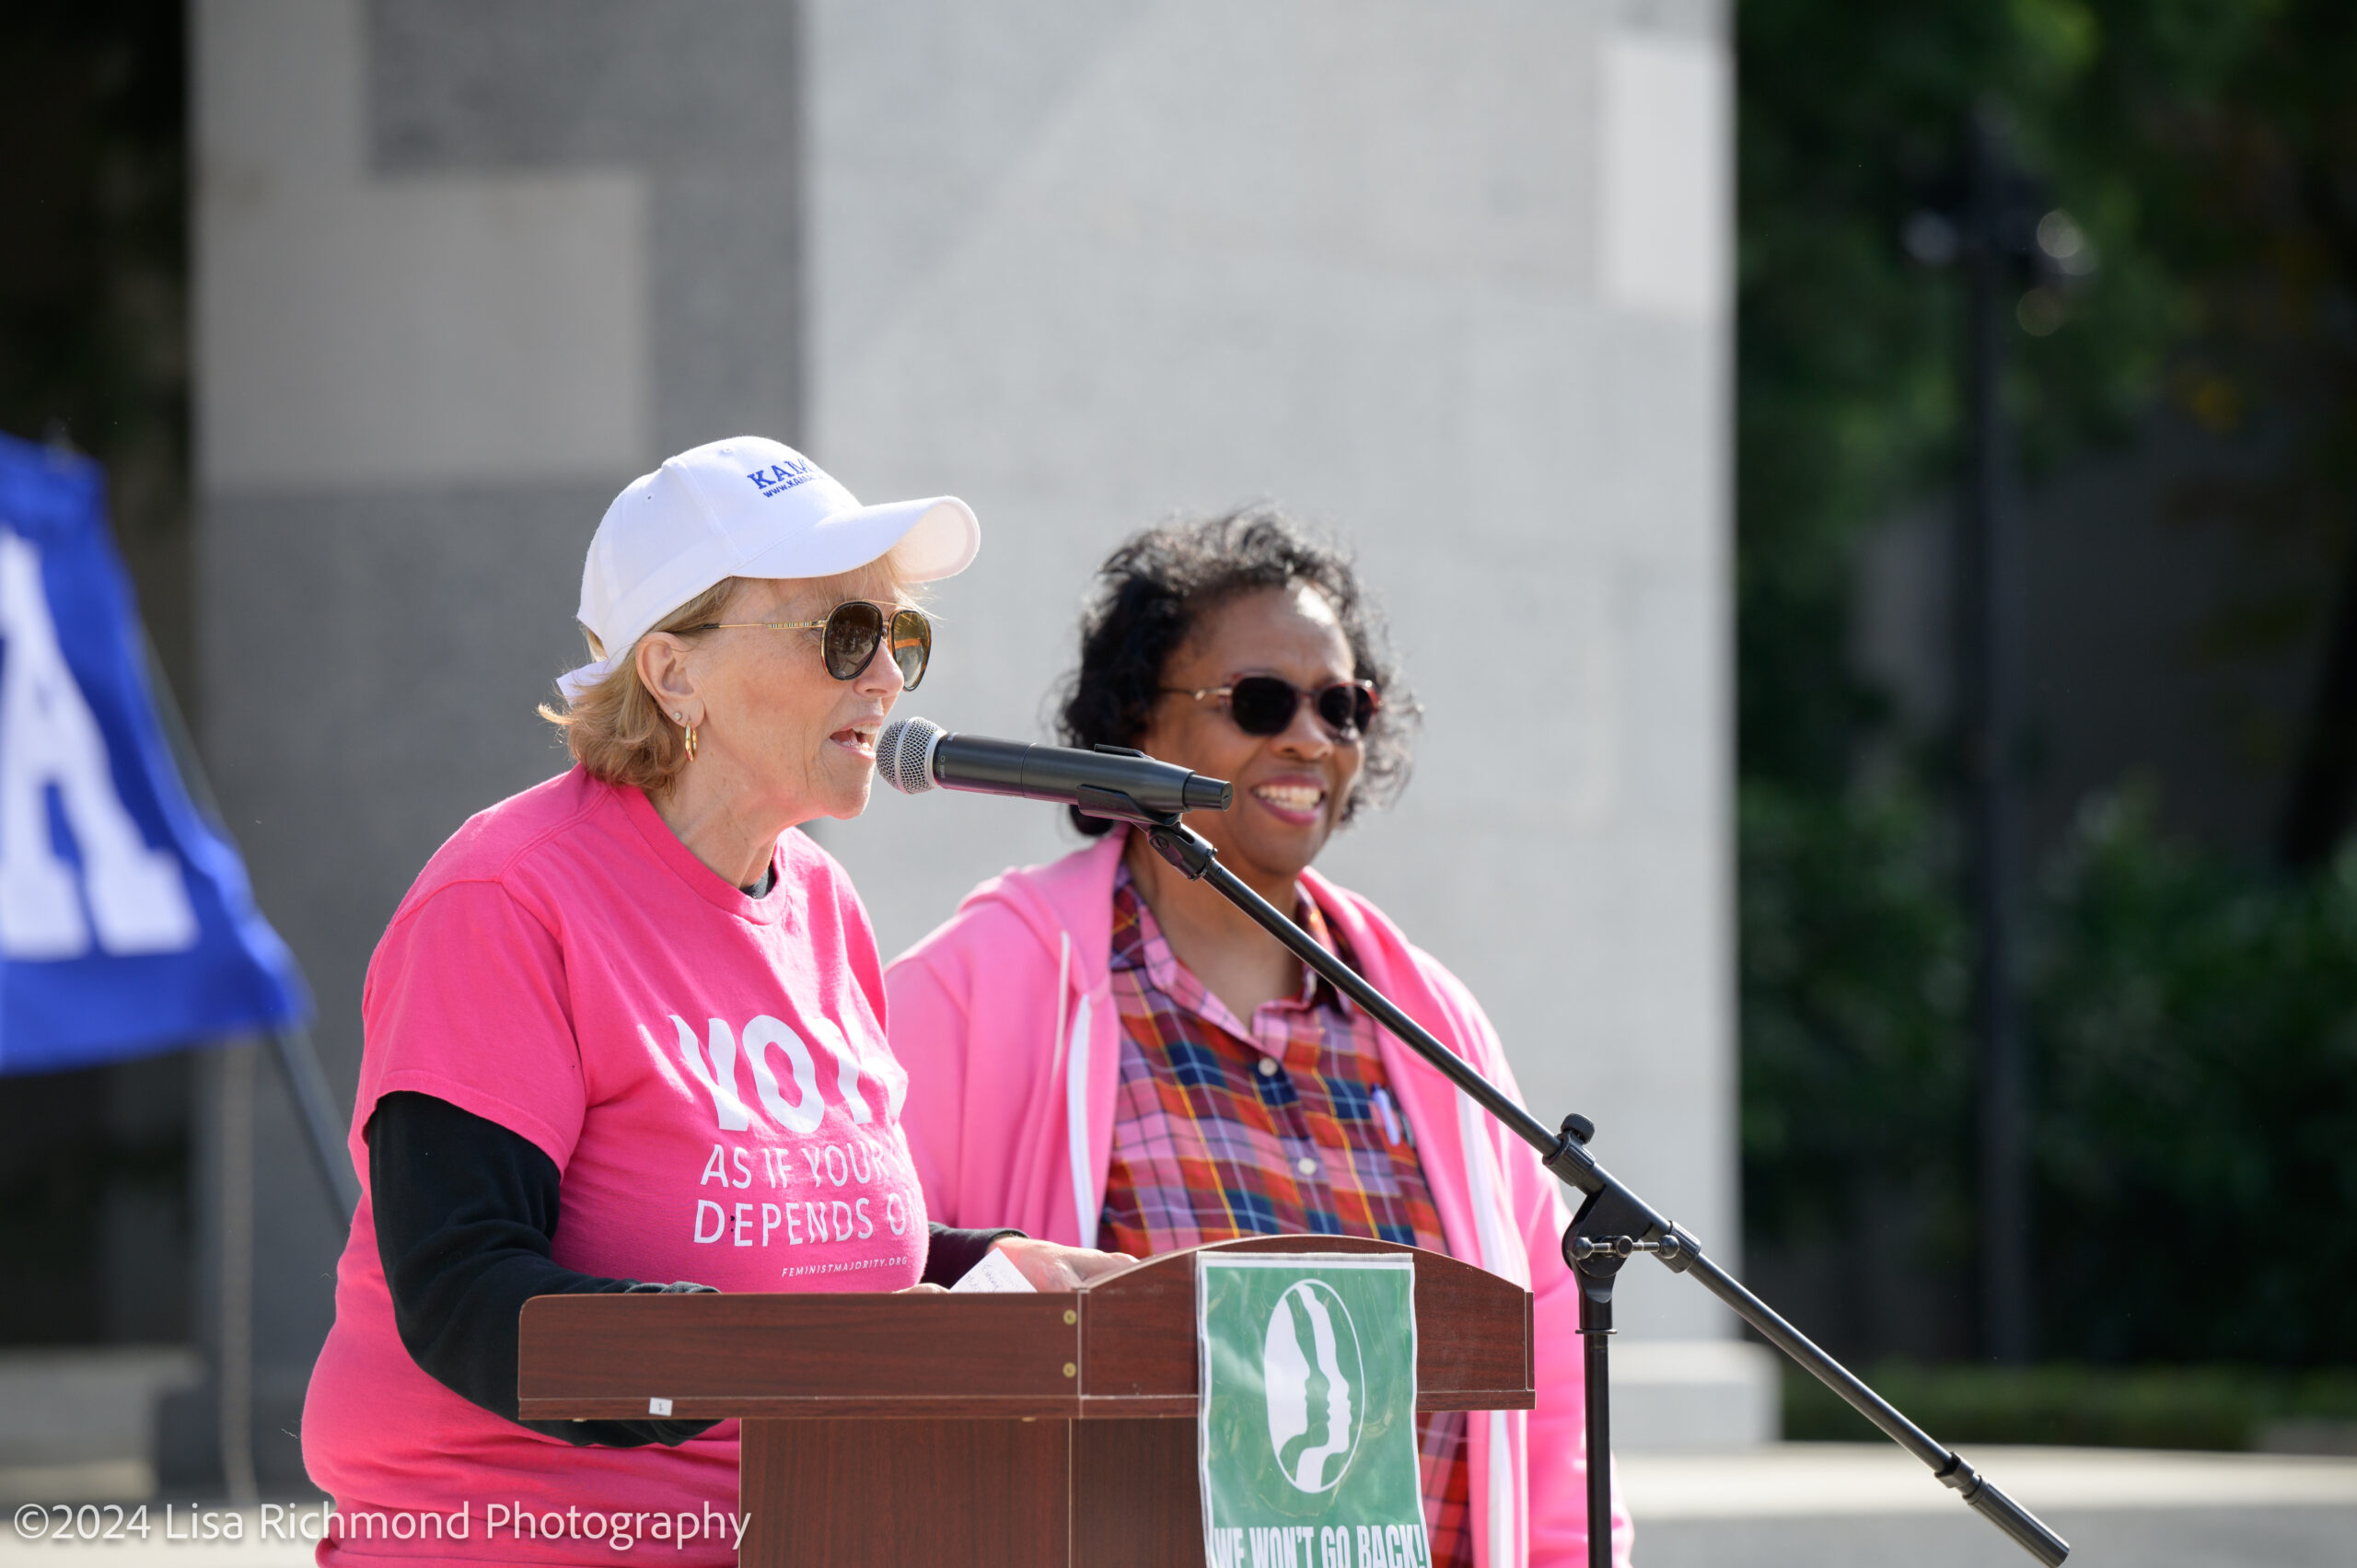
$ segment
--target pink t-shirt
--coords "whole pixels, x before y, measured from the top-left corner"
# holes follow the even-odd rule
[[[372,958],[363,996],[365,1050],[350,1144],[364,1192],[338,1272],[336,1319],[310,1381],[302,1430],[306,1466],[343,1516],[319,1551],[320,1564],[479,1561],[610,1563],[624,1554],[572,1523],[553,1540],[514,1531],[516,1515],[633,1515],[638,1546],[681,1566],[734,1562],[736,1535],[707,1522],[736,1508],[738,1440],[733,1421],[676,1448],[576,1447],[527,1430],[468,1402],[420,1369],[400,1341],[377,1251],[362,1132],[379,1096],[402,1089],[430,1094],[518,1132],[546,1152],[563,1174],[554,1260],[586,1273],[656,1282],[692,1281],[727,1291],[891,1291],[917,1283],[926,1256],[927,1215],[898,1118],[907,1083],[886,1041],[881,970],[867,918],[842,868],[799,831],[781,836],[772,891],[752,899],[700,863],[637,790],[604,784],[575,769],[470,819],[432,859],[400,907]],[[703,1520],[683,1550],[652,1522],[658,1514]]]

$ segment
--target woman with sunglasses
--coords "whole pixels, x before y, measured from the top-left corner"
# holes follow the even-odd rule
[[[929,1218],[899,1119],[909,1078],[886,1042],[881,966],[865,914],[842,871],[795,826],[860,813],[871,789],[874,738],[899,696],[924,677],[932,633],[910,589],[964,569],[979,546],[973,513],[950,497],[868,507],[789,447],[747,436],[681,453],[621,493],[589,544],[579,614],[594,659],[558,682],[565,703],[540,712],[562,730],[575,767],[471,819],[425,865],[375,951],[364,993],[364,1056],[350,1144],[365,1191],[338,1272],[336,1320],[312,1377],[302,1426],[307,1468],[339,1510],[322,1563],[470,1555],[434,1535],[348,1534],[357,1517],[475,1515],[493,1499],[544,1519],[632,1513],[679,1563],[734,1563],[736,1539],[725,1530],[671,1541],[669,1521],[735,1514],[737,1425],[682,1420],[518,1423],[517,1313],[533,1295],[658,1291],[888,1291],[948,1283],[997,1246],[1040,1289],[1063,1289],[1121,1260],[987,1226],[954,1232]],[[586,1564],[612,1562],[610,1541],[559,1534],[482,1540],[489,1560]]]
[[[1055,863],[993,877],[887,973],[893,1045],[916,1079],[906,1122],[931,1212],[951,1225],[1002,1221],[1071,1245],[1143,1255],[1251,1234],[1339,1234],[1379,1237],[1446,1252],[1527,1284],[1535,1294],[1538,1406],[1532,1412],[1437,1412],[1419,1419],[1426,1522],[1434,1564],[1584,1564],[1585,1459],[1575,1285],[1558,1249],[1568,1217],[1537,1157],[1205,885],[1186,880],[1127,830],[1075,813],[1074,827],[1098,842]],[[1405,691],[1376,612],[1342,552],[1279,513],[1261,508],[1138,534],[1103,565],[1061,715],[1065,745],[1120,745],[1234,784],[1233,809],[1189,817],[1239,877],[1302,923],[1454,1050],[1511,1090],[1514,1081],[1488,1020],[1461,983],[1372,904],[1311,868],[1331,833],[1405,783],[1414,705]],[[1626,1563],[1631,1531],[1616,1512],[1615,1560]]]

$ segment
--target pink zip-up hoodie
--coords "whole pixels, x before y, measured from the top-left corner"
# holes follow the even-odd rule
[[[932,1218],[954,1226],[1009,1225],[1069,1246],[1095,1246],[1109,1155],[1120,1047],[1109,979],[1113,882],[1126,834],[1120,830],[1051,865],[1010,870],[977,887],[950,919],[888,969],[888,1035],[911,1083],[902,1118]],[[1382,1061],[1393,1093],[1409,1121],[1450,1252],[1533,1290],[1538,1401],[1534,1411],[1479,1412],[1470,1418],[1471,1496],[1480,1568],[1575,1568],[1585,1562],[1585,1455],[1576,1286],[1558,1248],[1569,1216],[1536,1154],[1494,1123],[1409,1047],[1383,1032]],[[1372,984],[1509,1094],[1519,1094],[1492,1026],[1463,985],[1366,900],[1309,872],[1301,882]],[[1614,1562],[1627,1568],[1632,1529],[1615,1489]]]

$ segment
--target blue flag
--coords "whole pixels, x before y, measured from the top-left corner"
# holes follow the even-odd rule
[[[295,959],[258,912],[238,852],[195,807],[172,760],[147,687],[144,645],[127,580],[105,523],[103,476],[90,460],[0,436],[0,1074],[81,1067],[276,1028],[306,1015],[308,999]]]

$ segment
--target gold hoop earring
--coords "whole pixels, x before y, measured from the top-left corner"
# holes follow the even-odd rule
[[[697,756],[698,743],[696,726],[692,724],[685,726],[684,741],[687,759],[691,763]]]

